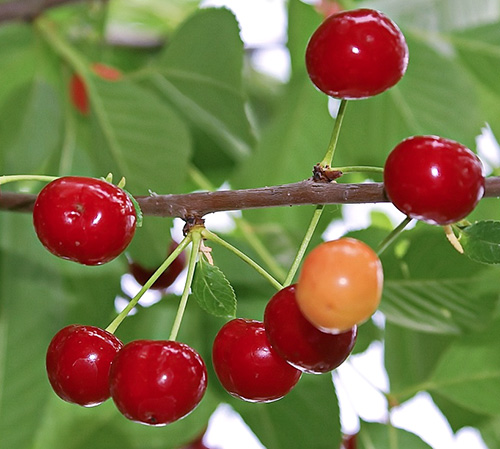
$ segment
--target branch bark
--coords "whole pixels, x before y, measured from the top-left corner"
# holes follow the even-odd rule
[[[388,202],[382,183],[373,183],[351,184],[315,182],[311,180],[305,180],[300,182],[284,185],[251,189],[164,195],[140,196],[136,198],[144,214],[149,216],[178,217],[186,221],[193,218],[200,218],[211,212],[277,207],[284,207],[304,205],[350,204]],[[37,195],[8,192],[1,192],[0,197],[0,210],[5,210],[23,212],[31,212]],[[485,197],[500,197],[500,177],[491,177],[486,179]]]
[[[14,0],[0,4],[0,23],[11,21],[23,21],[28,22],[33,20],[45,11],[45,10],[71,3],[81,2],[83,0]]]

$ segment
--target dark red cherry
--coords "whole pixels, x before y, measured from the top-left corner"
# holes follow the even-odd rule
[[[39,194],[34,206],[33,219],[35,230],[42,244],[51,252],[59,257],[87,265],[99,265],[110,261],[120,255],[132,240],[136,226],[136,214],[134,205],[125,191],[110,183],[100,179],[68,176],[56,179],[44,187]]]
[[[120,412],[128,419],[148,425],[157,426],[165,425],[178,420],[190,413],[200,402],[205,392],[207,384],[207,373],[205,364],[199,354],[188,345],[175,341],[137,340],[126,344],[113,361],[110,374],[110,388],[112,398]]]
[[[90,109],[87,91],[85,84],[81,76],[75,73],[71,75],[69,83],[69,93],[71,101],[76,110],[83,115],[88,115],[90,110]]]
[[[79,325],[70,325],[60,330],[53,338],[48,348],[46,356],[46,369],[51,386],[57,395],[66,401],[88,407],[98,405],[110,397],[109,384],[109,374],[112,361],[123,345],[119,339],[112,334],[98,327]]]
[[[323,92],[333,97],[345,99],[358,99],[376,95],[395,85],[405,73],[408,63],[408,48],[403,35],[395,23],[382,13],[371,9],[356,9],[337,13],[327,18],[312,35],[306,50],[306,67],[312,82]]]
[[[343,438],[341,449],[357,449],[357,437],[356,433],[351,435],[345,435]]]
[[[152,285],[150,289],[160,290],[164,290],[171,286],[186,266],[186,256],[184,252],[181,252],[176,258]],[[157,269],[152,269],[146,268],[137,262],[130,260],[129,263],[129,270],[137,282],[142,286],[147,282]],[[170,246],[168,254],[169,255],[177,248],[178,244],[173,240]]]
[[[475,207],[484,194],[484,179],[481,162],[473,152],[461,144],[455,141],[436,136],[415,136],[406,139],[399,143],[392,151],[386,161],[384,171],[384,183],[386,194],[395,206],[402,212],[410,217],[433,224],[446,225],[459,221],[468,215]]]
[[[301,372],[290,365],[272,348],[267,338],[263,323],[258,321],[239,319],[235,319],[228,322],[220,329],[213,343],[213,365],[218,378],[222,385],[231,395],[250,402],[269,402],[277,400],[286,395],[296,384],[300,378]]]
[[[290,285],[274,295],[266,306],[264,317],[264,324],[268,338],[273,348],[289,363],[302,371],[315,374],[319,374],[331,371],[343,363],[350,354],[355,344],[357,333],[357,326],[353,326],[350,330],[336,334],[326,333],[321,331],[310,323],[303,315],[298,306],[295,295],[295,285]]]

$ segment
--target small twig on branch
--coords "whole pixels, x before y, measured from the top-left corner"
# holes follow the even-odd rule
[[[202,217],[211,212],[277,207],[306,205],[351,204],[388,202],[382,183],[373,183],[351,184],[315,182],[311,180],[307,180],[300,182],[277,186],[251,189],[164,195],[140,196],[136,198],[144,214],[151,216],[178,217],[185,220],[189,217]],[[31,212],[37,195],[8,192],[0,192],[0,210]],[[486,179],[485,197],[500,197],[500,177],[491,177]]]

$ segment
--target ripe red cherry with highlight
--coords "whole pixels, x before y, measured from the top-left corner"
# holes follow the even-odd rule
[[[62,258],[67,259],[86,265],[99,265],[110,261],[122,253],[132,239],[136,229],[136,214],[134,205],[126,192],[111,183],[98,179],[82,177],[62,177],[46,185],[40,192],[34,205],[33,216],[34,227],[41,242],[52,253]]]
[[[410,217],[433,224],[446,225],[459,221],[468,215],[475,207],[484,194],[484,179],[481,162],[473,152],[461,144],[455,141],[436,136],[415,136],[406,139],[399,143],[392,151],[386,161],[384,169],[384,183],[386,194],[394,205],[402,212]]]
[[[153,426],[162,426],[178,420],[190,413],[200,402],[205,392],[207,385],[207,373],[205,364],[200,355],[188,345],[175,341],[147,340],[137,340],[126,344],[113,361],[110,373],[110,389],[112,398],[120,412],[130,420]]]
[[[112,361],[123,345],[119,339],[112,334],[98,327],[79,325],[70,325],[60,330],[53,338],[48,348],[46,356],[46,369],[51,386],[57,395],[65,401],[88,407],[97,405],[110,398],[109,382],[109,374]]]
[[[341,365],[350,354],[356,341],[357,331],[357,325],[345,332],[336,334],[324,333],[310,323],[304,316],[298,306],[295,294],[296,288],[294,284],[281,290],[272,297],[266,307],[264,317],[264,324],[268,338],[273,348],[291,365],[304,372],[315,374],[319,374],[331,371]]]
[[[152,285],[150,289],[159,290],[164,290],[171,286],[186,266],[186,256],[184,252],[181,252],[176,258]],[[146,268],[137,262],[130,260],[129,263],[129,270],[137,282],[142,286],[147,282],[157,269],[152,269]],[[177,248],[178,244],[173,240],[170,246],[168,254],[169,255]]]
[[[214,369],[221,384],[232,396],[251,402],[271,402],[281,398],[291,391],[300,378],[301,372],[286,362],[270,345],[262,322],[238,318],[227,322],[219,331],[214,341],[212,356]]]
[[[345,99],[358,99],[377,95],[395,85],[405,73],[408,63],[408,49],[404,36],[395,23],[382,13],[371,9],[356,9],[338,13],[327,18],[317,29],[311,37],[306,50],[306,68],[313,83],[323,92],[333,97]]]

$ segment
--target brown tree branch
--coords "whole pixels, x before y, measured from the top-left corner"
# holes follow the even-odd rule
[[[187,220],[191,218],[200,218],[211,212],[304,205],[351,204],[388,202],[382,183],[349,184],[316,182],[309,180],[284,185],[251,189],[164,195],[141,196],[136,198],[144,214],[151,216],[178,217]],[[1,192],[0,197],[0,210],[31,212],[37,195],[8,192]],[[500,177],[491,177],[486,179],[485,197],[500,197]]]
[[[46,10],[66,4],[80,2],[83,0],[13,0],[5,3],[0,3],[0,23],[10,21],[23,21],[30,22]]]

